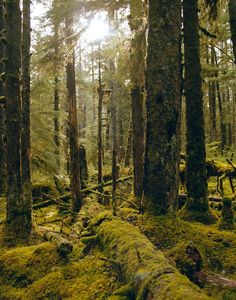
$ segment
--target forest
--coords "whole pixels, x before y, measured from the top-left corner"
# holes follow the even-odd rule
[[[236,300],[236,58],[236,0],[0,0],[0,300]]]

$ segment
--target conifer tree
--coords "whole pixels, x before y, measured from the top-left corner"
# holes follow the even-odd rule
[[[147,74],[146,82],[147,88],[147,118],[146,141],[144,172],[144,195],[149,212],[156,214],[164,214],[176,211],[178,200],[179,159],[180,151],[180,129],[181,77],[181,6],[181,0],[151,0],[149,3],[149,30],[148,35]]]

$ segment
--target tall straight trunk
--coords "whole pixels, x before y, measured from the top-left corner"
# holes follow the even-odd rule
[[[144,101],[145,79],[145,68],[146,46],[146,28],[144,19],[145,17],[145,8],[142,0],[130,0],[130,10],[131,14],[130,23],[130,27],[134,34],[131,43],[131,53],[130,57],[131,73],[131,80],[132,86],[131,90],[132,110],[132,118],[133,140],[133,154],[134,176],[134,194],[137,198],[141,199],[143,192],[143,178],[144,156]]]
[[[231,33],[231,38],[233,45],[233,50],[235,63],[236,65],[236,0],[229,0],[228,6],[229,10],[230,23]]]
[[[102,132],[102,113],[103,93],[102,81],[101,72],[101,64],[100,43],[99,45],[99,60],[98,64],[99,72],[98,85],[99,83],[98,92],[98,98],[99,96],[98,103],[98,184],[101,184],[103,180],[103,174],[102,176],[103,166],[103,151]]]
[[[59,82],[58,75],[55,74],[54,83],[54,124],[54,134],[55,152],[56,160],[58,172],[59,174],[60,164],[60,130],[59,113],[60,109],[59,107],[60,103],[59,88]]]
[[[149,23],[148,44],[147,67],[147,116],[146,145],[144,171],[144,196],[147,203],[147,207],[150,212],[154,214],[165,214],[169,212],[174,212],[177,208],[178,200],[179,167],[180,157],[180,129],[181,107],[181,0],[149,0]]]
[[[210,116],[211,134],[211,141],[216,141],[217,139],[217,131],[216,112],[216,83],[217,82],[213,81],[209,83],[209,89],[210,87],[209,96]],[[211,59],[211,66],[214,67],[214,47],[212,44],[210,49]],[[215,75],[214,73],[213,77]]]
[[[4,194],[5,194],[6,190],[6,136],[5,115],[5,106],[4,104],[0,104],[0,196]],[[0,1],[0,30],[1,32],[4,28],[3,9],[3,1]],[[0,42],[0,59],[3,59],[5,56],[5,49],[4,44]],[[5,93],[3,83],[0,79],[0,97],[4,97]],[[3,61],[0,64],[0,74],[1,74],[5,71],[5,67]]]
[[[225,120],[223,108],[221,90],[220,92],[220,87],[219,80],[216,81],[216,86],[218,101],[219,110],[220,122],[220,132],[221,146],[221,150],[223,154],[224,147],[226,144],[225,127]],[[216,52],[214,46],[212,49],[214,57],[214,62],[217,67],[218,67],[218,61]],[[215,73],[215,77],[218,78],[219,74],[218,69]]]
[[[132,142],[132,119],[130,118],[128,133],[127,137],[125,153],[124,162],[124,166],[126,167],[130,166],[131,162],[131,158]]]
[[[60,126],[59,117],[60,105],[59,84],[59,68],[58,63],[60,58],[59,57],[59,26],[58,22],[54,16],[54,19],[54,49],[54,134],[55,152],[56,160],[58,171],[59,173],[60,165]],[[54,1],[54,7],[56,10],[57,6],[57,1]]]
[[[91,69],[92,73],[92,86],[93,90],[92,91],[92,95],[93,111],[93,122],[97,121],[96,120],[96,109],[95,92],[95,70],[94,53],[94,46],[92,42],[92,71]]]
[[[31,34],[31,25],[30,12],[31,0],[23,0],[23,21],[22,44],[22,121],[21,144],[21,152],[22,174],[23,207],[24,206],[23,210],[25,211],[25,220],[27,229],[30,233],[32,224],[32,211],[31,172],[31,166],[30,159],[31,153],[30,130],[30,56]]]
[[[232,106],[233,114],[232,126],[233,138],[233,142],[234,150],[236,150],[236,95],[235,84],[233,87],[233,102]]]
[[[117,109],[116,105],[117,101],[117,96],[118,86],[117,82],[113,79],[110,81],[111,97],[111,124],[112,144],[112,200],[113,214],[116,215],[117,209],[116,193],[117,185],[117,133]],[[110,61],[110,69],[112,78],[115,72],[115,65],[113,61]]]
[[[24,232],[25,214],[29,212],[24,212],[24,206],[22,202],[21,173],[20,141],[21,111],[20,82],[21,52],[21,20],[20,1],[15,1],[5,1],[5,7],[6,11],[5,16],[6,36],[7,44],[6,81],[6,121],[7,143],[7,181],[8,185],[7,202],[7,224],[12,235],[19,234]]]
[[[187,133],[187,169],[186,173],[188,201],[187,201],[185,218],[202,222],[207,223],[213,222],[214,220],[210,213],[207,197],[207,178],[205,161],[206,160],[204,124],[203,109],[202,82],[201,74],[199,37],[198,32],[199,25],[198,20],[198,0],[183,0],[183,7],[184,31],[185,74],[186,109]]]
[[[67,44],[69,52],[67,64],[66,68],[67,74],[67,87],[68,95],[69,117],[69,133],[70,155],[70,174],[71,184],[72,206],[72,211],[78,212],[82,205],[81,187],[80,176],[79,154],[78,135],[78,130],[77,109],[76,94],[75,71],[75,57],[73,41],[71,37],[73,34],[73,18],[69,16],[66,20],[66,30]]]

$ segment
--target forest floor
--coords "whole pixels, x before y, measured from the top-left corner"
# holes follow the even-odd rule
[[[72,218],[59,211],[57,206],[53,205],[35,210],[34,215],[36,224],[52,231],[57,232],[73,243],[73,252],[67,257],[61,257],[53,243],[47,242],[35,234],[29,246],[10,246],[4,234],[5,199],[0,199],[0,300],[27,300],[48,299],[52,300],[67,299],[75,300],[98,299],[125,300],[134,298],[123,296],[111,296],[126,283],[119,269],[109,258],[107,251],[103,249],[100,243],[93,243],[89,245],[86,239],[81,238],[86,230],[89,219],[109,207],[98,203],[96,195],[86,198],[85,205],[74,223]],[[118,212],[118,217],[139,229],[141,233],[147,236],[157,249],[161,250],[172,265],[189,278],[199,284],[205,293],[215,300],[236,300],[236,230],[227,231],[219,230],[219,224],[208,226],[197,223],[191,223],[171,217],[153,217],[141,214],[135,209],[128,207],[129,203],[123,202]],[[193,275],[196,267],[196,262],[188,256],[186,250],[189,245],[193,248],[197,249],[197,253],[200,258],[201,270],[202,274],[209,274],[213,278],[212,282],[197,282]]]

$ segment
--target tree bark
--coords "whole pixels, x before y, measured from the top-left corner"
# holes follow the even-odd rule
[[[236,0],[229,0],[228,5],[230,21],[231,34],[231,38],[233,45],[234,60],[236,65]]]
[[[185,71],[185,78],[186,106],[187,111],[186,115],[187,127],[187,160],[186,181],[188,200],[186,207],[189,214],[187,218],[199,221],[204,221],[204,223],[209,223],[214,221],[214,218],[210,214],[207,196],[208,191],[207,186],[206,160],[205,141],[203,109],[202,84],[199,43],[199,38],[198,31],[199,27],[198,18],[198,0],[183,0],[183,7],[184,29]]]
[[[20,86],[21,49],[21,20],[20,1],[9,1],[5,2],[5,21],[6,29],[7,51],[6,74],[6,120],[7,142],[7,181],[8,185],[7,204],[7,223],[10,234],[19,236],[24,234],[24,230],[28,229],[29,223],[28,221],[31,213],[23,202],[21,180],[21,168],[20,145],[21,109]]]
[[[4,104],[0,104],[0,196],[4,194],[5,194],[6,190],[6,134],[5,113],[5,106]],[[3,15],[4,17],[3,8],[3,1],[0,1],[0,30],[1,32],[4,28],[4,22]],[[0,41],[0,59],[4,58],[6,54],[5,52],[5,48],[4,44]],[[4,83],[1,79],[0,84],[0,96],[5,96],[4,85]],[[0,63],[0,74],[2,74],[5,70],[5,65],[2,61],[2,63]]]
[[[80,191],[81,190],[80,173],[79,156],[78,133],[77,107],[76,98],[75,68],[75,57],[73,41],[71,37],[73,34],[73,17],[67,17],[66,22],[66,26],[67,44],[69,52],[67,64],[66,68],[67,72],[67,87],[68,93],[69,115],[69,133],[70,155],[70,169],[71,185],[72,207],[72,211],[78,212],[82,205],[82,199]]]
[[[145,81],[145,68],[146,46],[146,25],[145,27],[146,17],[144,2],[140,0],[136,1],[132,0],[130,2],[130,27],[134,35],[131,42],[131,52],[130,56],[131,74],[131,82],[132,86],[131,90],[132,110],[132,119],[133,141],[133,155],[134,177],[134,194],[137,198],[141,199],[143,192],[143,185],[144,151],[144,103]]]
[[[177,0],[163,1],[165,0],[151,0],[149,3],[149,31],[148,36],[147,77],[146,81],[147,89],[147,115],[146,144],[144,172],[144,194],[148,210],[154,214],[165,214],[169,212],[173,212],[177,209],[178,201],[179,166],[180,146],[180,129],[181,107],[181,1]]]
[[[31,34],[30,4],[32,2],[29,0],[23,0],[23,16],[22,49],[22,121],[21,144],[22,184],[23,199],[23,203],[25,214],[25,221],[28,223],[27,228],[30,234],[32,225],[32,195],[31,172],[31,165],[30,161],[31,157],[30,125],[30,56]]]

